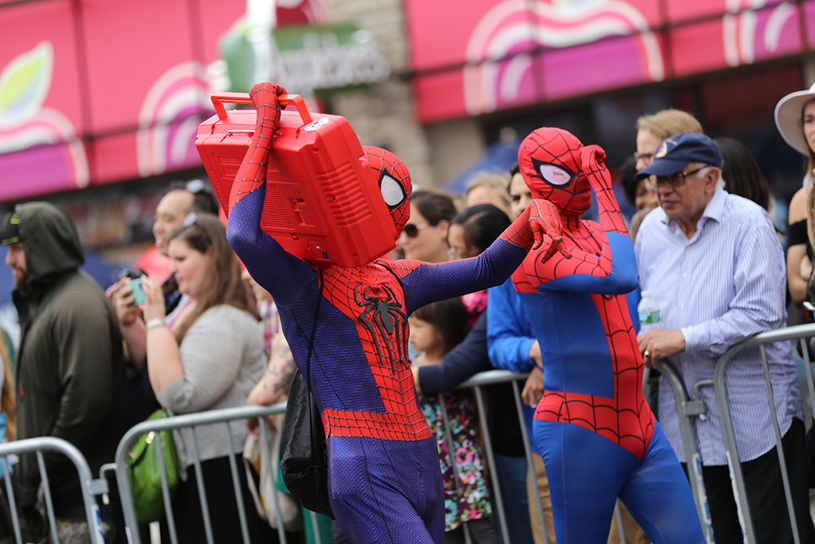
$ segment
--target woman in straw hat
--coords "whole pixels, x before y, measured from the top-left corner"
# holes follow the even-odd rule
[[[787,270],[788,286],[793,302],[800,307],[806,298],[807,284],[812,274],[812,249],[815,245],[815,228],[812,215],[814,194],[812,190],[813,171],[815,164],[815,84],[807,90],[797,91],[784,96],[777,104],[775,110],[775,120],[777,128],[784,139],[790,146],[808,158],[808,165],[802,188],[797,191],[790,202],[788,219],[789,225],[789,248],[787,252]]]

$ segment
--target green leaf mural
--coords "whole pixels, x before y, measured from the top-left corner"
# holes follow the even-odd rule
[[[31,116],[40,110],[50,87],[53,68],[53,45],[47,41],[43,41],[34,48],[18,56],[5,67],[0,74],[0,124],[13,124]]]

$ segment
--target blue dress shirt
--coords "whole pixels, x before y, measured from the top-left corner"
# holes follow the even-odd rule
[[[682,330],[686,343],[686,351],[671,358],[690,392],[697,381],[712,379],[716,360],[730,347],[760,332],[785,327],[787,318],[785,303],[786,276],[784,255],[769,215],[753,202],[717,188],[697,225],[697,231],[689,240],[677,223],[669,219],[661,208],[654,209],[643,221],[635,245],[640,288],[651,292],[661,309],[663,326],[667,330]],[[741,461],[754,460],[775,446],[759,347],[738,351],[729,364],[726,381]],[[793,417],[803,418],[801,392],[790,343],[781,342],[767,345],[767,353],[777,412],[782,435],[788,430]],[[698,447],[704,465],[726,465],[720,422],[713,387],[702,387],[700,395],[707,405],[707,421],[694,420]],[[660,424],[681,461],[685,462],[675,401],[667,381],[662,380],[659,399]]]

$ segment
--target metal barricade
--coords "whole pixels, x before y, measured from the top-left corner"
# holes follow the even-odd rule
[[[694,397],[690,396],[678,371],[668,360],[660,360],[659,367],[663,379],[667,380],[672,390],[679,415],[679,423],[686,460],[689,480],[694,499],[704,535],[708,544],[714,543],[712,525],[702,473],[702,466],[692,423],[693,418],[698,418],[702,421],[706,420],[707,409],[704,401],[699,398],[698,391],[700,387],[710,386],[714,383],[709,380],[698,382],[694,385]]]
[[[98,507],[94,495],[108,492],[106,480],[94,480],[86,459],[74,445],[62,439],[51,437],[39,437],[0,444],[0,456],[5,476],[5,489],[8,499],[15,541],[17,543],[23,543],[16,499],[11,481],[10,463],[8,461],[8,455],[36,454],[43,490],[46,513],[52,542],[59,542],[57,527],[48,476],[43,456],[44,451],[61,453],[67,457],[77,469],[90,538],[96,544],[104,544],[105,540],[102,531]]]
[[[540,491],[533,471],[532,452],[526,427],[523,411],[523,404],[518,382],[526,379],[528,375],[504,370],[492,370],[477,374],[460,385],[458,389],[472,388],[475,394],[477,405],[479,420],[483,422],[487,421],[487,417],[483,395],[483,387],[489,385],[508,383],[512,384],[514,399],[520,424],[522,438],[528,470],[531,474],[538,516],[542,530],[544,542],[550,544],[540,496]],[[490,469],[491,487],[495,507],[501,530],[501,536],[504,543],[510,543],[503,499],[501,494],[497,471]],[[489,431],[486,425],[482,425],[484,441],[483,445],[488,464],[491,468],[496,466]],[[445,415],[445,426],[450,426]]]
[[[103,471],[115,471],[129,542],[133,544],[142,544],[136,518],[128,476],[127,455],[130,448],[142,434],[154,431],[158,441],[160,437],[159,431],[192,428],[203,425],[223,423],[231,444],[229,421],[260,418],[285,412],[285,402],[270,406],[249,406],[182,415],[140,423],[128,430],[119,443],[114,464],[103,466]],[[483,387],[496,384],[511,383],[523,444],[528,471],[532,471],[532,481],[538,518],[545,543],[550,544],[539,487],[533,471],[532,452],[526,426],[519,383],[526,379],[527,375],[501,370],[493,370],[478,374],[460,385],[460,389],[473,388],[480,422],[486,422],[487,418]],[[496,470],[490,469],[490,478],[493,500],[503,543],[510,544],[504,501],[501,494],[499,478]],[[208,543],[212,541],[209,511],[197,448],[192,448],[193,466],[189,468],[195,471],[199,487],[199,496],[202,506],[202,520],[205,526]],[[162,462],[160,466],[165,506],[165,518],[172,544],[176,544],[175,524],[169,494],[166,471]],[[486,460],[490,467],[495,467],[495,459],[490,437],[490,429],[482,425]],[[242,530],[243,542],[248,542],[245,512],[255,516],[253,505],[243,505],[239,514]],[[281,544],[287,542],[280,513],[279,505],[275,504],[278,532]],[[314,530],[317,544],[322,544],[317,526],[317,516],[313,513],[303,523],[310,523]],[[239,492],[236,466],[232,464],[230,468],[235,490]],[[261,443],[266,443],[266,425],[260,425]],[[237,501],[240,506],[243,498],[236,494]],[[445,425],[449,427],[449,422],[444,414]],[[232,443],[232,454],[236,453]]]
[[[204,425],[223,424],[230,447],[230,470],[238,511],[242,541],[248,544],[249,540],[246,514],[257,515],[253,506],[244,504],[239,482],[238,470],[244,470],[234,461],[237,454],[229,423],[237,420],[256,419],[285,412],[286,403],[282,402],[269,406],[246,406],[175,416],[163,419],[147,421],[138,424],[127,431],[121,440],[117,449],[114,466],[105,468],[115,470],[129,543],[134,544],[141,544],[128,473],[127,456],[131,447],[142,434],[154,431],[157,441],[158,450],[161,451],[160,436],[159,431],[190,428],[193,437],[191,452],[194,464],[189,468],[195,471],[206,537],[209,544],[213,542],[211,519],[205,491],[206,484],[202,475],[200,458],[195,437],[195,428]],[[165,510],[165,518],[172,544],[177,544],[178,539],[175,529],[175,520],[169,495],[166,470],[162,461],[160,467]],[[276,493],[272,493],[277,521],[277,529],[280,542],[286,544],[286,539],[281,512]],[[265,424],[259,424],[259,430],[262,444],[268,444],[267,436],[268,430]],[[267,456],[269,474],[277,474],[276,467],[271,467],[271,456]],[[317,543],[321,544],[319,531],[315,531]],[[311,523],[316,529],[316,516],[312,516]]]
[[[802,349],[810,406],[815,408],[815,390],[807,343],[807,339],[815,337],[815,323],[788,327],[758,334],[728,349],[718,360],[714,370],[714,387],[716,401],[720,416],[726,455],[731,476],[732,485],[745,542],[751,544],[755,542],[755,535],[738,450],[734,426],[728,403],[725,375],[728,364],[736,353],[748,347],[758,346],[760,350],[762,367],[764,374],[771,416],[784,489],[795,544],[801,543],[794,509],[792,505],[791,490],[786,468],[786,464],[771,383],[765,344],[777,342],[797,340]]]
[[[476,399],[479,419],[482,423],[487,420],[484,397],[483,387],[498,384],[511,383],[516,410],[519,421],[527,468],[533,486],[536,512],[541,529],[544,544],[550,544],[549,534],[539,487],[534,473],[533,454],[525,421],[522,397],[519,382],[524,382],[529,374],[521,374],[504,370],[492,370],[479,373],[461,384],[458,389],[473,388]],[[508,531],[506,519],[506,510],[500,488],[499,478],[496,470],[492,469],[490,473],[491,490],[501,533],[502,542],[510,544],[511,540]],[[484,442],[483,446],[488,464],[491,468],[496,466],[489,430],[486,425],[482,425]],[[621,514],[617,504],[615,511],[620,539],[622,544],[627,542]],[[445,426],[450,426],[444,414]],[[469,539],[469,535],[465,532],[465,538]],[[454,465],[456,460],[451,459]]]

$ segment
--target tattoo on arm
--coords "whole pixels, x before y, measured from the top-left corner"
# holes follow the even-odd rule
[[[276,351],[270,363],[267,368],[263,383],[263,389],[271,388],[273,393],[276,394],[288,389],[296,367],[289,346],[283,341]]]

